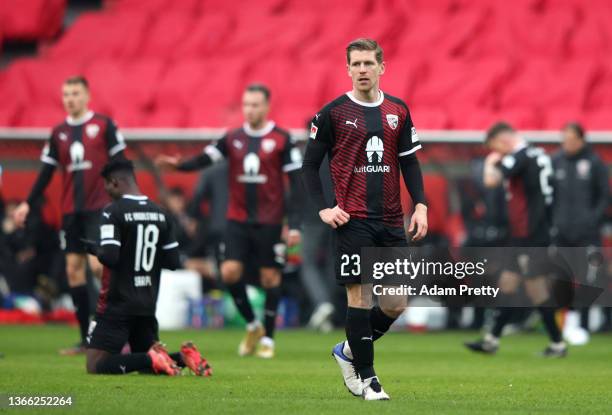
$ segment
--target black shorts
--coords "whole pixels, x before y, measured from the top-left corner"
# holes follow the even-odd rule
[[[408,247],[407,238],[404,228],[387,226],[377,220],[357,219],[351,219],[348,223],[336,229],[336,237],[337,248],[336,265],[335,269],[336,275],[336,282],[340,285],[361,283],[360,267],[361,263],[360,257],[362,248],[369,247]]]
[[[100,211],[88,211],[86,212],[77,212],[69,214],[63,216],[62,224],[62,228],[60,236],[61,244],[63,250],[68,253],[87,253],[86,248],[80,238],[97,241],[99,238]]]
[[[129,343],[132,352],[136,353],[148,351],[152,344],[159,340],[159,333],[158,323],[155,316],[137,316],[117,315],[97,314],[95,318],[91,323],[88,331],[87,340],[87,348],[103,350],[112,354],[116,354],[120,353],[125,344]]]
[[[528,279],[546,275],[550,272],[551,263],[548,252],[548,241],[546,237],[528,240],[522,239],[516,239],[512,240],[509,247],[507,248],[505,257],[506,259],[504,269],[514,272]]]
[[[281,240],[282,225],[256,224],[244,223],[230,220],[227,224],[225,237],[221,251],[221,260],[237,260],[244,264],[248,263],[251,258],[256,258],[256,262],[257,267],[272,267],[281,268],[285,265],[286,251],[285,245]]]

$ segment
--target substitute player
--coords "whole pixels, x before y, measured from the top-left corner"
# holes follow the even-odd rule
[[[486,158],[484,164],[484,186],[493,188],[506,181],[509,220],[511,239],[509,246],[517,248],[517,255],[500,275],[500,286],[518,287],[522,275],[526,293],[533,304],[538,310],[551,342],[542,355],[548,357],[564,357],[567,353],[567,346],[562,340],[561,333],[555,319],[554,308],[545,305],[552,297],[546,278],[547,259],[533,255],[529,247],[547,247],[550,243],[550,207],[553,201],[553,189],[551,182],[553,171],[551,159],[541,148],[530,146],[508,123],[500,122],[488,129],[485,141],[491,152]],[[481,340],[464,344],[469,349],[476,352],[493,354],[498,350],[500,338],[504,327],[511,319],[515,309],[510,306],[499,309],[492,331]]]
[[[384,392],[373,367],[374,351],[372,343],[384,335],[404,308],[372,308],[371,286],[361,284],[359,272],[352,268],[360,264],[345,265],[359,255],[362,247],[378,246],[382,247],[407,246],[400,200],[400,170],[415,206],[415,211],[410,221],[409,232],[414,232],[412,239],[416,241],[423,238],[427,231],[427,214],[421,170],[415,153],[421,146],[407,106],[402,100],[384,93],[379,89],[380,79],[385,70],[383,51],[376,41],[369,39],[357,39],[349,44],[346,50],[348,75],[352,80],[352,90],[329,103],[313,118],[302,170],[307,191],[318,208],[321,220],[336,230],[338,244],[336,277],[338,283],[346,287],[348,303],[346,327],[347,340],[336,345],[332,353],[341,368],[345,383],[350,392],[367,400],[386,400],[390,397]],[[331,174],[335,189],[336,205],[331,208],[325,203],[319,173],[319,168],[326,153],[329,154]]]
[[[188,171],[204,168],[225,158],[229,164],[229,205],[227,213],[227,225],[224,246],[224,259],[221,266],[222,279],[232,296],[237,308],[247,323],[247,334],[239,346],[239,355],[253,355],[258,344],[257,357],[270,358],[274,356],[274,333],[277,309],[280,298],[281,270],[284,264],[284,246],[281,242],[282,221],[287,211],[290,230],[287,245],[292,246],[300,242],[300,227],[299,171],[302,161],[301,153],[292,143],[289,134],[268,120],[270,92],[266,86],[254,83],[245,89],[242,100],[245,122],[242,127],[229,132],[214,145],[207,146],[202,154],[183,162],[177,157],[161,156],[156,159],[157,165],[164,169]],[[243,276],[244,266],[253,252],[258,259],[261,284],[266,292],[264,326],[257,320],[247,297]],[[285,210],[284,174],[288,174],[290,186],[290,196],[288,206]]]
[[[171,221],[166,212],[141,194],[135,180],[132,162],[127,160],[116,160],[107,164],[101,172],[106,190],[114,201],[102,210],[99,243],[88,243],[92,253],[96,255],[104,266],[101,290],[96,310],[96,316],[90,327],[86,366],[89,374],[123,374],[131,372],[152,370],[156,373],[173,376],[179,373],[181,368],[187,366],[198,376],[207,376],[211,374],[211,368],[192,342],[183,343],[180,352],[169,355],[163,345],[159,343],[158,328],[155,312],[162,268],[175,269],[179,266],[178,244],[173,233]],[[120,354],[125,343],[130,344],[131,354]]]
[[[62,351],[62,354],[72,354],[84,352],[85,339],[89,323],[90,307],[86,278],[86,266],[88,259],[81,238],[93,239],[97,231],[100,210],[109,202],[100,174],[103,167],[111,158],[123,158],[123,152],[126,147],[123,138],[112,119],[89,110],[88,105],[90,97],[88,83],[84,77],[76,76],[65,80],[62,89],[63,105],[68,115],[64,121],[53,129],[50,137],[43,150],[41,158],[43,165],[27,200],[19,205],[15,212],[15,220],[18,226],[24,226],[31,205],[37,202],[43,194],[56,169],[60,170],[63,178],[62,199],[61,205],[63,215],[61,237],[63,247],[66,254],[66,272],[80,330],[81,342],[78,346]],[[101,266],[95,257],[89,256],[89,264],[92,271],[99,278],[101,271]]]

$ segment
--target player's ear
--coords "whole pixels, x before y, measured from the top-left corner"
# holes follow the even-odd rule
[[[386,67],[386,63],[384,60],[382,63],[381,61],[380,68],[380,73],[378,74],[383,75],[385,72]]]

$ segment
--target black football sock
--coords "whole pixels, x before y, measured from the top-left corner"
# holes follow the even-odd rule
[[[235,304],[238,310],[247,323],[251,323],[255,320],[255,316],[247,295],[245,283],[241,280],[236,283],[226,285],[229,291],[233,298]]]
[[[562,341],[561,331],[560,330],[555,319],[554,309],[549,307],[538,307],[538,310],[541,316],[542,321],[549,336],[550,340],[554,343],[558,343]]]
[[[376,306],[371,311],[370,316],[370,320],[372,329],[373,337],[373,341],[377,340],[386,334],[390,327],[396,319],[385,314],[380,307]]]
[[[504,327],[509,322],[512,317],[514,313],[514,309],[510,307],[503,307],[498,309],[498,313],[495,319],[495,322],[491,333],[495,338],[500,338]]]
[[[372,329],[370,321],[370,316],[371,310],[367,309],[348,307],[347,311],[346,332],[348,342],[353,355],[353,362],[361,378],[366,379],[376,376],[373,366],[374,354]]]
[[[132,354],[120,355],[122,354],[111,355],[98,361],[96,365],[96,373],[101,374],[124,374],[136,371],[143,371],[147,372],[152,370],[152,363],[150,357],[145,353],[136,353]]]
[[[75,309],[75,313],[78,321],[82,343],[85,344],[87,334],[89,325],[90,309],[90,305],[88,292],[86,284],[70,288],[70,292]]]
[[[186,367],[186,365],[183,360],[182,356],[180,352],[175,352],[177,353],[169,353],[170,358],[174,360],[176,362],[178,366],[182,368]]]
[[[265,297],[264,312],[264,320],[265,336],[270,338],[274,337],[276,322],[277,311],[280,300],[281,294],[281,286],[265,289],[266,299]]]

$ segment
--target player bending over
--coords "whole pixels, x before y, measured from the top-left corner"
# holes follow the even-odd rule
[[[96,255],[104,267],[100,295],[98,301],[95,320],[91,324],[87,338],[86,368],[89,374],[123,374],[135,371],[172,375],[178,375],[185,365],[198,376],[208,376],[212,374],[211,368],[192,342],[183,343],[180,352],[169,354],[163,345],[159,342],[158,325],[155,315],[161,269],[176,269],[179,265],[178,246],[168,217],[164,210],[141,194],[135,179],[132,162],[127,160],[115,160],[107,164],[102,171],[105,189],[114,201],[102,211],[99,245],[92,241],[85,241],[92,254]],[[131,354],[121,354],[121,351],[126,342],[130,344]]]

